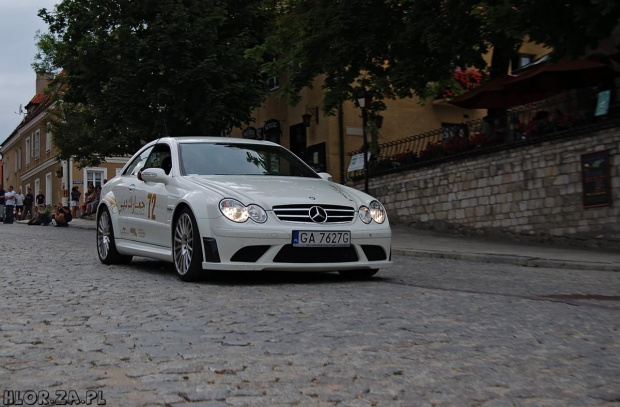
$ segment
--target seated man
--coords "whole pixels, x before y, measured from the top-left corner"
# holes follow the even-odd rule
[[[45,209],[45,211],[40,211],[38,206],[33,206],[33,211],[32,218],[28,221],[28,225],[40,225],[47,226],[51,221],[51,210],[48,208]]]
[[[40,225],[43,223],[42,220],[42,215],[43,214],[39,213],[38,206],[34,206],[33,209],[33,213],[31,218],[28,222],[27,224],[30,225]]]
[[[92,197],[92,201],[87,204],[85,212],[85,215],[91,215],[96,213],[96,209],[100,201],[101,195],[101,188],[99,185],[95,190],[91,197]]]
[[[59,202],[56,208],[56,210],[53,216],[57,227],[67,227],[69,222],[72,220],[72,217],[70,209],[68,207],[64,206]]]

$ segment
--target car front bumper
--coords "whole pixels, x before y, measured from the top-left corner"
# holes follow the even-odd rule
[[[203,239],[204,254],[202,268],[206,270],[278,270],[301,271],[333,271],[363,269],[377,269],[391,266],[391,232],[388,225],[363,229],[332,225],[327,230],[321,229],[316,231],[351,230],[351,244],[349,248],[300,247],[292,247],[292,229],[273,228],[242,230],[238,228],[212,227],[210,236]],[[312,230],[308,225],[300,225],[297,229]]]

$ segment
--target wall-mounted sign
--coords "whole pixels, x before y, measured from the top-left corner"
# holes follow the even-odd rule
[[[598,93],[597,98],[597,103],[595,112],[595,116],[602,116],[607,114],[609,110],[610,101],[611,97],[611,90],[606,90]]]
[[[281,131],[280,122],[276,119],[270,119],[265,122],[263,127],[264,133],[264,139],[270,141],[280,144]]]
[[[583,203],[584,208],[603,206],[608,206],[612,204],[612,195],[610,179],[609,164],[609,149],[601,151],[583,154],[581,156],[582,189]]]
[[[266,121],[263,127],[264,131],[267,133],[276,132],[280,133],[280,123],[278,120],[274,119],[269,119],[271,120]]]
[[[73,181],[72,184],[75,185],[82,185],[83,183],[83,181]]]
[[[348,172],[350,172],[364,169],[364,157],[363,153],[359,153],[352,156],[351,159],[348,169]],[[368,152],[367,157],[367,161],[369,161],[371,156],[371,152]]]
[[[250,126],[243,130],[242,134],[242,138],[247,139],[257,139],[257,132],[256,128]]]

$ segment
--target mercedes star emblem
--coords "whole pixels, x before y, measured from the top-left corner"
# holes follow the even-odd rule
[[[309,216],[312,221],[316,223],[324,223],[327,219],[328,217],[326,211],[322,208],[318,206],[314,206],[309,209]]]

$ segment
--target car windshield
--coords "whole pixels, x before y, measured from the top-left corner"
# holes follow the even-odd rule
[[[319,178],[318,174],[306,166],[302,161],[289,151],[282,147],[269,145],[224,143],[180,143],[180,160],[182,175],[262,175],[308,177]]]

